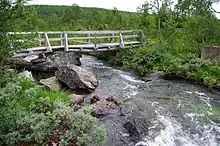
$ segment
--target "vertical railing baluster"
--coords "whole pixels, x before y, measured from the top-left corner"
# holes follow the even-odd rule
[[[63,34],[61,32],[60,37],[60,46],[64,45],[63,44]]]
[[[87,43],[90,43],[90,38],[91,36],[89,32],[88,34],[87,37],[88,35]]]
[[[95,33],[95,41],[94,39],[95,51],[97,48],[97,33]]]
[[[70,51],[69,50],[68,43],[68,35],[65,31],[64,33],[64,47],[66,52]]]
[[[39,44],[40,48],[42,46],[41,37],[41,35],[38,31],[38,36]]]
[[[120,38],[119,47],[124,48],[125,47],[124,44],[122,33],[120,32],[119,34]]]

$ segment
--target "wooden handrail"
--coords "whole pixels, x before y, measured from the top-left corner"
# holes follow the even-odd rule
[[[77,50],[79,47],[80,51],[82,51],[89,48],[93,49],[93,51],[97,51],[101,49],[107,48],[107,50],[113,50],[114,48],[115,47],[124,48],[128,47],[137,46],[137,44],[144,44],[144,35],[143,31],[137,30],[105,30],[101,31],[67,31],[61,32],[63,31],[45,32],[10,32],[6,34],[10,35],[14,35],[17,40],[13,40],[11,41],[24,43],[27,42],[39,42],[39,47],[33,47],[28,49],[24,49],[23,52],[25,52],[28,50],[34,50],[34,51],[38,50],[42,51],[44,47],[43,44],[45,45],[46,42],[46,44],[45,48],[47,52],[52,52],[57,49],[63,48],[65,52],[73,51],[73,48]],[[55,43],[51,46],[51,42],[57,42],[58,46],[55,46]],[[27,35],[28,36],[23,36],[23,35]],[[77,44],[79,45],[74,45]]]

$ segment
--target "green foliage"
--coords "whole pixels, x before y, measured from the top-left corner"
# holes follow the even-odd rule
[[[26,8],[24,5],[26,1],[24,0],[17,0],[13,1],[9,0],[1,0],[0,3],[0,29],[0,62],[9,56],[11,52],[17,50],[21,48],[20,44],[15,45],[13,41],[14,37],[15,36],[11,36],[7,35],[8,32],[12,32],[21,30],[25,31],[27,30],[31,30],[33,31],[35,27],[32,24],[34,18],[36,18],[35,15],[36,14],[33,8]],[[14,47],[12,49],[12,43]]]
[[[64,121],[68,126],[67,130],[61,138],[63,143],[73,138],[77,138],[77,145],[83,145],[94,142],[95,143],[99,143],[105,140],[106,134],[104,128],[96,124],[96,119],[91,116],[89,110],[83,109],[83,112],[73,112],[73,107],[69,106],[67,101],[69,98],[67,94],[63,92],[56,92],[47,90],[43,87],[38,85],[34,82],[27,79],[18,77],[11,74],[7,82],[3,82],[6,84],[0,89],[0,102],[1,106],[0,115],[1,113],[0,122],[0,138],[1,140],[0,145],[12,145],[21,142],[29,142],[38,144],[42,144],[45,140],[45,139],[53,130],[57,129],[61,122]]]
[[[50,31],[54,30],[55,31],[59,30],[63,31],[68,30],[108,30],[115,29],[113,30],[120,29],[129,29],[133,28],[134,29],[138,28],[138,25],[139,15],[135,13],[126,12],[122,12],[116,9],[115,7],[113,10],[109,10],[97,8],[86,8],[80,7],[76,5],[70,6],[57,6],[39,5],[35,5],[37,6],[31,5],[33,6],[25,6],[28,8],[35,8],[38,13],[38,19],[34,22],[35,28],[40,31],[46,31],[50,30]]]

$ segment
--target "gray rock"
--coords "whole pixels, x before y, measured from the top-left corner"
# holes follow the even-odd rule
[[[47,79],[43,79],[39,81],[39,82],[52,90],[56,91],[61,90],[61,86],[59,82],[55,76]]]
[[[90,99],[90,103],[93,104],[101,100],[101,98],[99,96],[95,95]]]
[[[102,118],[110,115],[114,115],[115,116],[120,114],[120,107],[115,104],[115,103],[109,101],[103,100],[99,100],[101,101],[98,101],[95,103],[91,105],[91,110],[92,108],[91,112],[94,117],[98,118]]]
[[[85,96],[83,95],[71,94],[70,97],[71,99],[69,101],[70,105],[83,105],[84,103]]]
[[[162,72],[154,72],[156,73],[152,73],[146,76],[141,78],[141,80],[147,82],[154,81],[160,79],[164,79],[165,77],[164,73]]]
[[[68,87],[73,90],[79,90],[79,89],[84,91],[93,92],[96,88],[98,85],[98,81],[93,73],[90,72],[78,66],[74,65],[66,65],[64,66],[60,66],[56,72],[55,74],[57,79],[63,83]]]
[[[78,53],[70,52],[67,53],[63,51],[56,51],[58,52],[49,53],[45,54],[33,55],[28,56],[24,58],[22,57],[12,58],[8,60],[8,64],[12,64],[19,68],[25,68],[29,70],[35,71],[46,72],[55,72],[61,64],[62,65],[72,64],[77,65],[81,65],[80,59],[82,56],[82,55]]]
[[[122,105],[122,100],[119,98],[114,97],[116,96],[109,96],[106,100],[110,102],[112,102],[116,104],[118,106]]]
[[[28,55],[30,56],[26,56],[23,60],[27,62],[30,62],[39,58],[39,56],[37,55]]]
[[[40,58],[33,61],[32,62],[33,66],[32,64],[31,69],[37,71],[50,72],[54,72],[59,69],[57,68],[62,65],[72,64],[77,65],[81,65],[80,59],[82,56],[81,54],[77,54],[73,52],[70,52],[66,53],[63,51],[61,52],[56,52],[47,56],[46,58]]]

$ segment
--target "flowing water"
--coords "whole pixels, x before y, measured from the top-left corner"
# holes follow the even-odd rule
[[[117,112],[113,112],[109,115],[100,119],[100,122],[106,126],[108,135],[108,139],[105,145],[112,146],[193,146],[220,146],[220,95],[216,93],[212,93],[206,89],[202,87],[181,81],[158,80],[153,82],[146,82],[142,81],[136,76],[133,73],[127,72],[108,66],[108,64],[93,57],[89,56],[84,56],[81,60],[82,66],[96,74],[99,80],[99,85],[95,92],[88,96],[98,95],[103,98],[110,96],[114,96],[120,98],[123,102],[122,112],[127,116],[121,116]],[[125,123],[131,123],[126,129]]]

